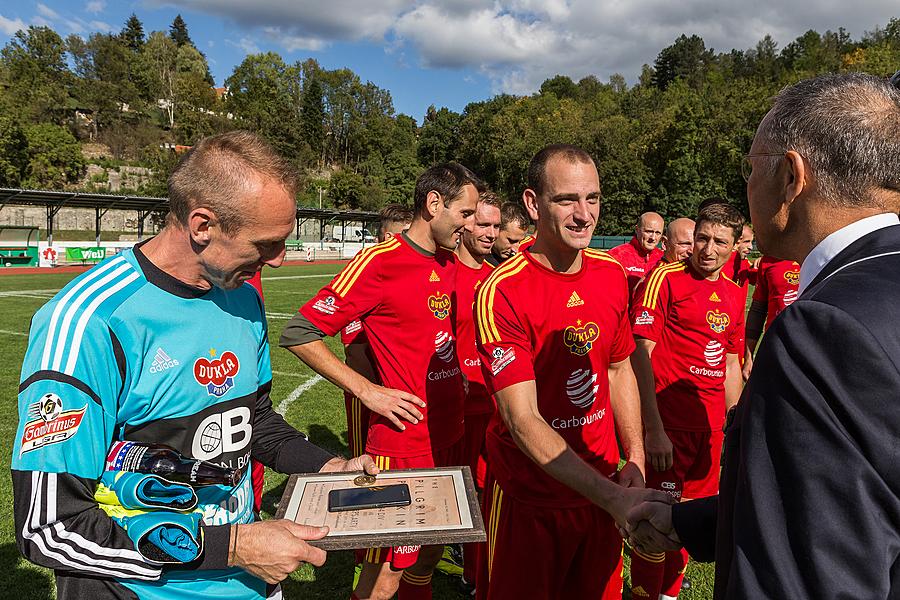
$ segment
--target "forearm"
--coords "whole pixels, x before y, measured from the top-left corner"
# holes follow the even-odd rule
[[[741,369],[737,354],[728,354],[726,357],[726,375],[724,383],[725,389],[725,404],[726,412],[738,403],[743,390]]]
[[[578,456],[568,445],[562,437],[547,424],[537,411],[536,405],[527,400],[529,394],[534,395],[534,381],[518,384],[496,393],[498,409],[518,447],[541,468],[555,479],[581,494],[602,508],[607,509],[616,498],[621,488]]]
[[[637,347],[631,356],[631,362],[639,393],[641,418],[643,426],[646,431],[663,431],[663,425],[658,408],[655,390],[655,379],[652,368],[651,355],[653,343],[646,340],[638,340]]]
[[[619,440],[625,453],[626,459],[636,464],[643,471],[645,457],[643,443],[640,396],[634,373],[631,368],[630,361],[627,359],[622,362],[611,366],[609,370],[610,400],[616,426],[619,436]]]
[[[321,339],[300,345],[290,346],[287,349],[318,374],[342,389],[358,397],[370,386],[371,382],[341,361],[337,357]]]

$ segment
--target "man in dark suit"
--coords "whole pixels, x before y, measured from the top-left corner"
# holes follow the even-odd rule
[[[759,127],[744,168],[751,217],[761,252],[801,263],[799,300],[778,316],[762,341],[753,371],[726,434],[724,466],[719,496],[679,505],[644,503],[629,513],[631,543],[642,549],[667,549],[681,542],[696,559],[716,560],[715,598],[900,598],[900,326],[900,143],[900,91],[890,83],[865,74],[825,75],[782,90]]]

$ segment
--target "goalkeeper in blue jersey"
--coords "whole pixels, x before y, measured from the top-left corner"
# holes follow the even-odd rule
[[[285,256],[285,240],[294,227],[296,182],[288,165],[258,135],[234,132],[203,140],[182,158],[169,179],[170,213],[160,235],[104,261],[71,282],[34,315],[19,388],[19,419],[12,459],[16,535],[19,548],[27,559],[55,570],[58,598],[169,598],[206,596],[232,599],[280,597],[277,585],[303,562],[322,565],[326,554],[305,542],[325,535],[326,531],[281,520],[257,521],[248,467],[251,457],[282,473],[351,470],[378,472],[370,457],[339,459],[310,443],[273,410],[270,394],[272,379],[266,321],[258,294],[246,282],[265,265],[279,267]],[[197,503],[190,513],[152,513],[152,517],[113,511],[95,498],[104,470],[107,449],[117,440],[164,443],[185,455],[244,470],[237,487],[214,485],[196,488]],[[179,531],[197,552],[146,552],[147,531]],[[161,530],[154,518],[171,515]]]

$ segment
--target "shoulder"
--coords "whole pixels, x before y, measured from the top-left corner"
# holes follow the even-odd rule
[[[616,272],[620,272],[623,276],[627,278],[627,274],[621,263],[614,257],[609,252],[596,249],[588,248],[582,251],[589,267],[593,269],[610,270]]]
[[[641,304],[651,308],[655,308],[656,302],[663,287],[686,272],[687,266],[683,260],[675,263],[665,264],[661,264],[654,269],[647,277],[643,289],[643,294],[635,300],[640,299]]]
[[[348,292],[364,273],[371,273],[377,270],[382,262],[398,255],[397,251],[403,246],[397,238],[392,238],[360,251],[354,257],[335,278],[332,283],[332,287],[338,295],[343,296]]]
[[[614,247],[608,250],[608,254],[618,259],[619,258],[628,254],[634,249],[631,244],[626,242],[626,243]]]
[[[528,267],[529,263],[524,254],[520,253],[495,267],[494,267],[488,277],[481,286],[482,290],[489,287],[494,288],[501,286],[509,286],[523,279],[520,274]]]

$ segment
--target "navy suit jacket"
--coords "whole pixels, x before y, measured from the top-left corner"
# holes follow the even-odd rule
[[[751,375],[726,436],[724,463],[719,496],[679,505],[673,511],[673,523],[686,548],[700,560],[716,559],[716,599],[900,598],[900,225],[869,233],[840,252],[813,281],[795,303],[778,316],[764,337]]]

